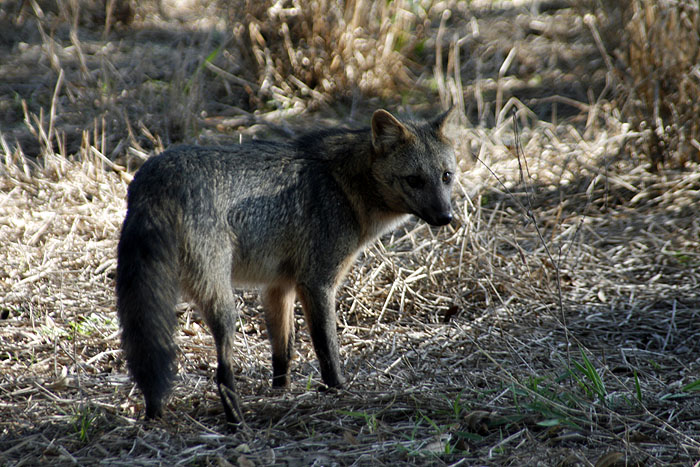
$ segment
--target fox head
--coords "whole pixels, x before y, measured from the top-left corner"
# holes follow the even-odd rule
[[[413,214],[435,226],[447,225],[453,219],[450,198],[455,175],[456,163],[454,150],[450,142],[443,134],[443,128],[451,110],[447,111],[431,121],[419,122],[401,121],[385,110],[380,109],[374,112],[371,122],[372,143],[374,154],[372,173],[378,183],[378,189],[384,201],[389,208],[397,212]]]

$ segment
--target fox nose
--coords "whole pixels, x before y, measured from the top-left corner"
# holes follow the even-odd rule
[[[439,213],[434,220],[434,225],[439,226],[443,226],[448,224],[452,221],[453,217],[452,213],[450,212],[442,212],[444,213]]]
[[[430,225],[438,226],[445,225],[449,224],[452,220],[452,214],[449,210],[445,212],[441,212],[427,219],[426,219]]]

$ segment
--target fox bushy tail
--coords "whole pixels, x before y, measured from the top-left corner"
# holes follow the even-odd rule
[[[165,220],[143,211],[130,210],[125,219],[118,247],[118,260],[116,286],[118,313],[122,329],[122,344],[128,367],[135,381],[144,394],[146,405],[146,416],[150,418],[158,416],[162,413],[163,400],[169,391],[176,371],[176,346],[173,337],[177,322],[174,308],[178,297],[177,247],[174,233]]]

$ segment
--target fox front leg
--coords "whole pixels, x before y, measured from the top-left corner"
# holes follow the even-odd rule
[[[341,388],[345,381],[341,371],[338,341],[336,326],[335,297],[335,291],[329,287],[312,288],[300,283],[297,288],[298,295],[301,300],[312,341],[319,363],[323,382],[330,388]]]

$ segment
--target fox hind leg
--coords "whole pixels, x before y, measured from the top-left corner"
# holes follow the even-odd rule
[[[230,253],[213,248],[208,255],[203,254],[194,260],[186,269],[190,274],[183,278],[184,287],[197,306],[204,318],[214,338],[217,352],[217,384],[228,422],[235,424],[243,422],[243,417],[236,388],[234,374],[235,362],[234,341],[237,328],[238,314],[231,282],[231,272]]]
[[[217,385],[224,408],[226,416],[228,422],[236,424],[243,422],[243,417],[239,399],[236,389],[233,368],[234,355],[233,354],[233,342],[237,326],[237,314],[234,308],[226,308],[227,311],[222,310],[215,312],[219,315],[210,326],[214,337],[217,351]]]
[[[264,293],[264,299],[266,312],[265,316],[268,334],[272,349],[272,359],[273,373],[272,386],[278,388],[286,388],[290,386],[289,365],[294,353],[294,303],[296,293],[292,284],[277,284],[267,288]]]

